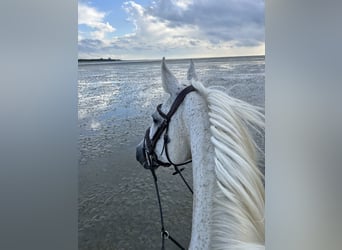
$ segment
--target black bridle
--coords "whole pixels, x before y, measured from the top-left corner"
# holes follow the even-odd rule
[[[168,134],[169,125],[172,117],[174,115],[188,93],[195,91],[195,88],[191,85],[181,91],[176,98],[167,114],[163,113],[161,109],[162,104],[157,105],[157,111],[163,120],[150,140],[150,126],[146,131],[144,139],[144,156],[146,160],[143,167],[147,169],[155,169],[161,166],[168,167],[172,165],[176,167],[180,166],[185,165],[191,162],[191,159],[182,163],[178,164],[174,163],[171,159],[169,155],[168,148],[167,146],[170,141]],[[163,149],[165,149],[166,159],[167,157],[168,162],[164,162],[159,160],[158,156],[155,151],[156,144],[164,132],[163,143]]]
[[[150,140],[150,126],[146,131],[143,144],[144,160],[143,167],[147,169],[151,170],[154,180],[157,196],[160,213],[161,223],[162,250],[166,249],[165,248],[165,239],[169,239],[176,245],[181,249],[186,249],[174,239],[164,227],[163,213],[161,203],[158,185],[157,181],[157,177],[155,171],[159,166],[169,167],[170,166],[174,166],[175,172],[174,174],[179,174],[191,193],[193,193],[192,189],[186,181],[181,173],[183,169],[179,169],[178,167],[189,163],[192,161],[191,159],[182,163],[177,164],[172,161],[169,154],[167,145],[170,141],[168,134],[169,125],[172,117],[174,115],[186,96],[186,95],[195,90],[195,88],[191,85],[181,91],[176,98],[171,107],[168,113],[166,114],[161,111],[161,103],[157,107],[157,111],[163,120]],[[155,148],[157,143],[164,132],[163,141],[163,150],[165,150],[165,154],[168,162],[164,162],[159,159],[157,153],[155,152]]]

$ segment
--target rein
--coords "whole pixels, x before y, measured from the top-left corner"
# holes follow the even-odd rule
[[[184,177],[181,172],[184,168],[180,169],[177,167],[185,165],[191,162],[191,159],[182,163],[177,164],[172,161],[169,154],[167,145],[170,141],[168,134],[169,124],[172,117],[176,112],[178,108],[184,100],[187,94],[191,92],[197,90],[191,85],[181,91],[173,103],[168,113],[166,114],[161,111],[161,104],[157,105],[157,110],[160,115],[163,119],[163,122],[161,123],[150,140],[150,126],[146,131],[144,141],[144,153],[145,161],[143,165],[144,168],[151,170],[155,186],[158,202],[160,214],[161,226],[162,247],[160,248],[163,250],[165,249],[165,240],[169,239],[176,245],[181,249],[186,249],[182,245],[175,240],[165,229],[164,224],[163,214],[159,190],[157,179],[155,171],[159,166],[170,167],[168,166],[173,166],[175,170],[174,175],[179,174],[189,190],[193,195],[193,192],[190,186],[186,181]],[[165,154],[168,162],[164,162],[158,159],[158,155],[155,153],[155,149],[156,145],[163,133],[165,134],[163,138],[164,142],[163,147],[163,151],[165,148]]]

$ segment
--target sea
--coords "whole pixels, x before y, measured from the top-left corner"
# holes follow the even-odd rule
[[[168,98],[161,85],[161,60],[150,60],[128,61],[124,60],[108,62],[78,62],[78,108],[79,146],[79,216],[78,220],[79,236],[79,249],[161,249],[159,210],[152,177],[149,171],[142,168],[135,159],[135,147],[141,140],[147,127],[152,123],[151,115],[155,110],[157,105]],[[264,108],[265,100],[265,56],[251,56],[249,57],[230,57],[193,59],[199,79],[207,86],[216,86],[233,96]],[[192,196],[178,176],[172,175],[172,170],[159,168],[157,172],[165,220],[165,226],[171,235],[185,247],[188,247],[191,235]],[[181,82],[188,83],[186,76],[190,63],[189,59],[165,60],[169,68]],[[183,170],[185,177],[192,184],[191,163]],[[173,243],[167,240],[165,249],[178,249]],[[257,141],[260,147],[264,148],[264,139],[260,137]]]

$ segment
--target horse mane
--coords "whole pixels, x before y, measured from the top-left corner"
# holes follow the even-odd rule
[[[213,144],[215,153],[214,157],[216,178],[215,196],[213,200],[213,212],[211,220],[211,249],[264,249],[264,188],[263,181],[264,177],[257,166],[257,146],[250,132],[249,128],[256,129],[260,129],[264,128],[264,116],[260,111],[260,109],[245,102],[229,96],[224,92],[213,87],[206,87],[196,79],[192,79],[192,84],[196,89],[205,99],[208,105],[211,136],[211,143]]]

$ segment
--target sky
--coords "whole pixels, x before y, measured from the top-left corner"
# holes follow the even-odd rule
[[[79,58],[107,58],[127,60],[142,59],[160,59],[165,56],[167,58],[190,58],[236,56],[261,55],[265,53],[264,0],[258,0],[137,0],[133,1],[115,0],[78,0],[78,50]]]

